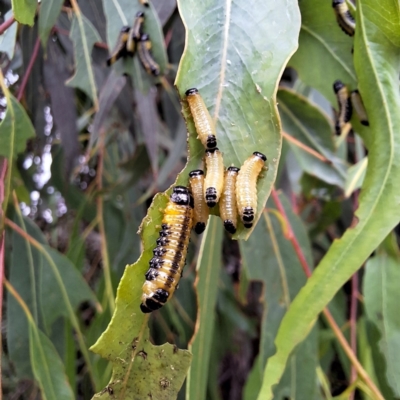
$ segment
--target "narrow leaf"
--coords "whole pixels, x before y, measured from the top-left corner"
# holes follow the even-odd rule
[[[49,35],[52,28],[55,25],[63,4],[63,0],[42,0],[40,9],[39,18],[39,34],[43,48],[44,47],[45,49]]]
[[[209,362],[210,358],[211,344],[213,336],[215,320],[215,311],[221,262],[223,230],[221,222],[219,218],[211,216],[204,234],[197,263],[197,277],[196,284],[198,304],[198,314],[196,324],[196,330],[189,345],[189,350],[193,355],[193,361],[188,374],[186,390],[187,398],[191,400],[197,399],[198,400],[206,399]]]
[[[34,25],[34,18],[36,11],[38,5],[37,0],[12,0],[12,8],[15,19],[20,23],[32,26]]]
[[[1,36],[0,34],[0,52],[6,53],[10,61],[14,58],[14,53],[16,41],[16,37],[18,25],[15,21]],[[13,14],[12,10],[10,10],[4,15],[4,20],[7,20],[13,16]]]
[[[312,327],[318,315],[338,290],[362,264],[376,247],[387,235],[400,219],[400,187],[398,183],[400,179],[400,166],[397,162],[400,158],[400,116],[398,112],[400,105],[400,98],[398,90],[398,67],[400,60],[400,53],[386,37],[379,25],[379,19],[372,0],[359,0],[357,4],[357,24],[354,54],[360,92],[371,120],[368,168],[360,197],[360,203],[352,225],[339,240],[335,241],[305,286],[293,302],[280,327],[275,343],[278,351],[268,362],[259,399],[272,399],[272,386],[279,382],[290,354],[298,343],[304,339]],[[383,0],[382,5],[388,4],[391,0]],[[388,14],[383,14],[389,21],[392,17]]]
[[[361,187],[364,180],[368,164],[368,157],[366,157],[348,169],[348,176],[347,174],[344,190],[345,188],[345,197],[350,197],[353,192]]]
[[[0,124],[0,155],[1,155],[9,159],[17,158],[17,154],[25,150],[26,145],[26,141],[30,138],[35,136],[35,130],[26,112],[17,99],[12,96],[8,91],[5,93],[7,100],[7,107],[6,114],[3,120]]]
[[[386,374],[387,380],[394,392],[396,396],[400,396],[400,383],[398,378],[400,375],[400,362],[398,355],[400,352],[400,315],[398,308],[400,297],[398,287],[400,280],[400,264],[399,260],[383,254],[373,257],[366,264],[363,288],[364,295],[366,314],[369,321],[373,322],[377,327],[381,336],[379,343],[380,350],[386,361]]]
[[[223,153],[225,166],[234,165],[238,167],[255,151],[266,153],[269,169],[258,182],[258,202],[257,221],[260,216],[276,176],[281,149],[280,125],[276,105],[276,93],[279,80],[284,66],[297,46],[297,39],[300,26],[300,18],[297,0],[266,2],[240,0],[236,2],[216,0],[205,2],[190,0],[177,2],[186,30],[186,45],[184,54],[181,60],[176,82],[181,98],[185,99],[186,90],[194,87],[198,88],[216,124],[218,147]],[[197,135],[188,108],[184,102],[183,114],[187,122],[190,137],[195,139],[192,145],[189,140],[190,157],[196,157],[197,164],[205,152],[196,141]],[[251,232],[240,226],[236,237],[247,238]],[[246,9],[246,18],[242,15]]]
[[[94,43],[102,40],[92,24],[81,12],[75,14],[73,19],[70,33],[70,37],[74,44],[75,64],[75,74],[65,83],[69,86],[79,88],[87,94],[92,100],[97,110],[98,104],[97,91],[92,64],[91,54]]]

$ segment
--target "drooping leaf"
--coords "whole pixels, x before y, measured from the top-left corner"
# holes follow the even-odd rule
[[[33,26],[34,22],[34,18],[36,11],[38,5],[37,0],[12,0],[12,8],[15,19],[22,24]]]
[[[190,368],[187,380],[186,389],[187,399],[193,400],[195,399],[199,400],[206,399],[206,394],[209,363],[215,320],[215,307],[217,298],[219,270],[221,263],[221,257],[223,230],[221,222],[219,218],[211,216],[208,222],[201,245],[200,251],[197,264],[197,285],[196,285],[198,304],[198,312],[196,324],[197,328],[190,342],[189,349],[193,355],[193,361]]]
[[[71,400],[75,398],[65,374],[64,365],[52,343],[48,337],[36,327],[29,323],[29,338],[30,356],[33,372],[41,390],[41,393],[44,399],[50,399]]]
[[[400,315],[398,311],[398,306],[400,298],[398,287],[400,280],[400,261],[384,254],[379,254],[366,262],[363,293],[365,301],[365,309],[368,320],[375,324],[380,333],[379,348],[386,361],[386,374],[387,380],[393,391],[396,396],[400,396],[400,383],[398,379],[400,375],[400,361],[397,356],[400,351]]]
[[[108,360],[113,364],[113,372],[111,380],[108,386],[94,397],[108,399],[110,389],[118,398],[125,399],[145,398],[150,392],[154,399],[167,399],[175,398],[183,383],[191,358],[190,352],[179,349],[167,343],[161,346],[152,345],[149,338],[148,317],[140,311],[140,307],[144,274],[147,270],[149,261],[152,255],[161,222],[161,215],[159,209],[165,207],[168,198],[161,193],[155,196],[141,227],[141,233],[143,244],[143,252],[136,264],[128,265],[118,287],[115,312],[107,329],[90,349]]]
[[[225,166],[234,165],[238,167],[255,151],[266,153],[269,169],[258,182],[258,208],[256,220],[260,217],[264,205],[276,176],[281,147],[280,129],[276,105],[276,91],[283,67],[297,46],[297,40],[300,22],[297,1],[258,2],[254,1],[225,2],[217,0],[205,3],[192,0],[178,2],[179,9],[186,28],[186,45],[175,83],[183,100],[186,90],[194,87],[198,88],[216,124],[218,147],[223,152]],[[197,134],[187,107],[184,103],[183,113],[186,120],[190,136],[196,138]],[[190,158],[196,157],[197,164],[204,153],[196,143],[196,147],[190,146]],[[247,238],[251,232],[240,226],[235,237]],[[246,9],[246,18],[242,16]]]
[[[39,15],[39,34],[43,48],[47,47],[46,46],[49,35],[52,28],[55,25],[63,4],[63,0],[42,0]]]
[[[6,114],[3,120],[0,124],[0,154],[10,160],[17,157],[17,154],[25,150],[26,145],[26,141],[30,138],[35,136],[35,131],[29,118],[24,109],[16,98],[7,91],[5,94],[7,99],[7,107]]]
[[[304,171],[330,184],[334,184],[343,187],[346,174],[346,166],[342,160],[335,154],[335,150],[332,138],[332,127],[326,115],[306,98],[294,92],[287,89],[281,89],[278,93],[278,107],[282,121],[283,131],[326,158],[326,161],[320,160],[300,147],[296,143],[289,140],[285,137],[295,155],[298,162]]]
[[[16,41],[16,37],[18,25],[15,21],[1,36],[0,34],[0,52],[5,52],[8,56],[9,60],[12,60],[14,56],[14,53]],[[4,19],[7,20],[11,17],[13,16],[13,14],[12,9],[5,14]]]
[[[278,383],[283,372],[289,355],[296,345],[304,339],[312,327],[317,316],[332,298],[336,292],[362,264],[375,248],[387,235],[400,219],[399,201],[400,197],[400,167],[397,161],[400,156],[400,117],[397,111],[400,106],[400,98],[398,90],[398,67],[400,60],[400,52],[387,38],[379,25],[382,15],[377,14],[372,0],[359,0],[357,4],[357,24],[354,53],[357,76],[359,80],[359,88],[370,120],[370,132],[368,162],[368,168],[359,200],[360,202],[352,225],[339,240],[335,240],[320,264],[292,304],[281,325],[275,341],[277,352],[268,362],[259,399],[272,399],[272,386]],[[385,12],[384,17],[391,21],[392,16]],[[386,0],[381,3],[383,8],[390,1]]]
[[[97,91],[92,62],[91,54],[94,43],[101,41],[99,34],[89,20],[80,12],[75,14],[73,19],[70,33],[70,37],[74,44],[75,64],[75,74],[65,83],[69,86],[78,88],[85,92],[91,99],[96,109],[98,106],[98,102]]]
[[[316,89],[334,104],[336,100],[332,85],[334,81],[338,79],[342,80],[345,84],[350,85],[352,89],[356,89],[356,76],[354,69],[351,50],[353,45],[353,39],[344,33],[337,23],[331,1],[307,0],[302,0],[299,4],[302,18],[302,22],[299,40],[299,49],[293,56],[289,62],[288,65],[296,69],[300,79],[306,84]]]

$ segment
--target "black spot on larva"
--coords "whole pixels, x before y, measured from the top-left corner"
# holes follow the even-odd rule
[[[257,152],[253,152],[253,155],[260,158],[265,162],[267,159],[267,157],[262,153],[255,151]]]
[[[212,149],[216,148],[217,144],[217,141],[215,136],[214,135],[210,135],[207,137],[206,144],[208,149]]]
[[[191,88],[189,89],[185,92],[186,96],[194,95],[198,94],[198,89],[196,88]]]
[[[341,80],[336,80],[333,84],[333,88],[335,93],[338,93],[340,89],[342,89],[344,86],[343,82],[339,81]]]
[[[243,211],[243,214],[242,218],[244,223],[251,222],[253,221],[254,217],[254,211],[252,207],[245,207]]]
[[[217,193],[216,188],[212,187],[210,187],[206,189],[206,192],[205,197],[207,205],[211,208],[215,206],[216,204],[217,197]]]
[[[189,173],[189,177],[192,177],[204,175],[204,171],[199,169],[198,170],[194,170]]]
[[[145,276],[147,281],[155,280],[156,278],[159,274],[157,270],[153,268],[151,268],[146,272]]]
[[[251,228],[253,225],[253,223],[244,223],[244,227],[247,228]]]
[[[154,295],[153,296],[154,299],[160,301],[158,302],[164,303],[166,302],[169,296],[169,294],[166,290],[162,289],[157,289]]]
[[[165,254],[167,250],[161,246],[159,246],[154,249],[153,248],[153,252],[154,256],[158,256],[161,257]]]
[[[194,205],[193,199],[191,194],[187,188],[182,186],[175,186],[173,192],[171,196],[171,202],[172,200],[175,204],[182,205],[188,205],[192,207],[193,209]]]
[[[160,246],[165,246],[170,242],[168,238],[166,237],[159,237],[156,242],[157,245]]]
[[[233,166],[229,166],[231,167],[228,167],[228,171],[230,171],[239,172],[240,170],[241,169]]]
[[[233,234],[236,232],[236,228],[233,223],[233,221],[229,220],[225,220],[224,223],[225,230],[230,233]]]

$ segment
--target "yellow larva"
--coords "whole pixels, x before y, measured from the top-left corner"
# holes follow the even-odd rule
[[[352,106],[348,89],[340,80],[336,80],[333,85],[333,88],[337,98],[339,110],[337,116],[335,124],[335,128],[337,135],[340,135],[342,130],[346,123],[350,121],[352,113]]]
[[[110,57],[107,60],[107,65],[109,66],[115,63],[118,59],[127,55],[127,53],[126,44],[129,36],[129,32],[130,28],[127,26],[123,26],[118,37],[117,42],[114,48],[111,53]]]
[[[219,205],[220,207],[220,216],[224,224],[225,230],[233,235],[236,231],[237,227],[237,213],[236,190],[236,182],[239,168],[233,167],[229,167],[225,173],[223,189]]]
[[[253,224],[254,218],[257,211],[257,179],[259,174],[263,168],[266,160],[266,156],[259,152],[255,152],[243,164],[238,174],[236,184],[236,196],[239,215],[243,223],[246,228],[251,228]]]
[[[351,93],[351,98],[352,106],[356,113],[362,125],[367,126],[369,126],[369,123],[367,114],[361,97],[358,90],[353,90]]]
[[[207,149],[212,149],[217,147],[216,133],[214,123],[201,96],[196,88],[191,88],[186,91],[187,99],[189,106],[195,125],[198,136],[203,145]]]
[[[194,170],[189,173],[190,180],[190,184],[194,200],[194,229],[197,234],[201,234],[205,229],[209,215],[209,210],[206,204],[204,196],[204,172],[201,170]]]
[[[218,202],[220,198],[222,192],[224,179],[224,167],[222,154],[217,147],[213,149],[207,149],[205,152],[205,162],[207,171],[204,184],[204,194],[205,200],[207,204],[210,208],[214,207]]]
[[[145,17],[145,16],[144,12],[140,11],[136,13],[136,15],[133,26],[130,30],[129,35],[127,42],[127,46],[126,44],[128,54],[132,56],[134,55],[136,48],[136,43],[140,40],[142,33],[143,25]]]
[[[336,16],[337,21],[339,25],[344,32],[350,36],[353,36],[355,32],[356,23],[350,12],[345,0],[333,0],[332,5],[334,9]]]
[[[137,49],[139,58],[141,62],[147,73],[157,77],[160,73],[160,68],[153,58],[151,51],[152,46],[149,35],[144,34],[140,36],[140,40],[137,45],[138,47]]]
[[[146,279],[142,289],[142,303],[140,306],[142,313],[149,313],[162,307],[172,296],[179,282],[186,259],[188,245],[193,222],[193,198],[190,192],[186,187],[180,186],[176,186],[173,190],[163,216],[161,229],[159,238],[157,240],[157,246],[153,251],[154,256],[149,263],[150,267],[145,275]]]

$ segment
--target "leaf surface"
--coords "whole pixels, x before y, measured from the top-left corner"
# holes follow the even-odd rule
[[[255,150],[265,153],[268,159],[269,170],[258,182],[258,209],[256,220],[259,218],[276,176],[281,149],[280,127],[276,105],[276,91],[282,71],[288,59],[296,48],[300,22],[298,6],[296,1],[261,2],[240,0],[236,2],[216,0],[205,2],[191,1],[178,1],[178,5],[186,30],[186,43],[175,83],[182,99],[185,99],[186,89],[197,87],[216,124],[218,147],[223,152],[225,168],[231,165],[239,167]],[[196,138],[197,134],[185,101],[183,110],[190,136]],[[198,144],[194,147],[190,147],[190,157],[196,157],[195,161],[198,165],[204,152]],[[247,238],[251,232],[240,226],[235,237]],[[246,10],[245,19],[242,10]]]
[[[55,25],[63,4],[63,0],[41,0],[41,6],[39,16],[39,34],[42,45],[45,49],[49,35],[52,28]]]
[[[37,0],[12,0],[12,8],[15,19],[22,24],[33,26],[34,24],[34,18],[37,6]]]
[[[14,56],[15,47],[16,41],[16,37],[18,25],[15,21],[1,36],[0,34],[0,52],[2,52],[6,53],[10,61],[11,60],[12,60]],[[13,16],[12,10],[10,10],[4,15],[4,20],[7,20]]]
[[[352,225],[339,240],[334,242],[305,286],[293,302],[281,325],[275,341],[277,352],[268,362],[259,399],[272,399],[272,387],[278,383],[283,373],[288,357],[298,343],[304,339],[312,327],[318,315],[338,290],[362,264],[376,247],[387,235],[400,219],[400,166],[398,162],[400,158],[400,117],[397,111],[400,106],[400,99],[398,89],[398,68],[400,60],[400,52],[387,38],[378,24],[379,19],[374,9],[375,2],[371,0],[359,0],[357,4],[357,24],[354,53],[356,70],[359,81],[359,88],[370,120],[370,144],[368,159],[368,168],[359,200],[359,205]],[[384,14],[385,18],[391,20],[390,14]],[[382,4],[390,3],[390,0],[384,0]]]

